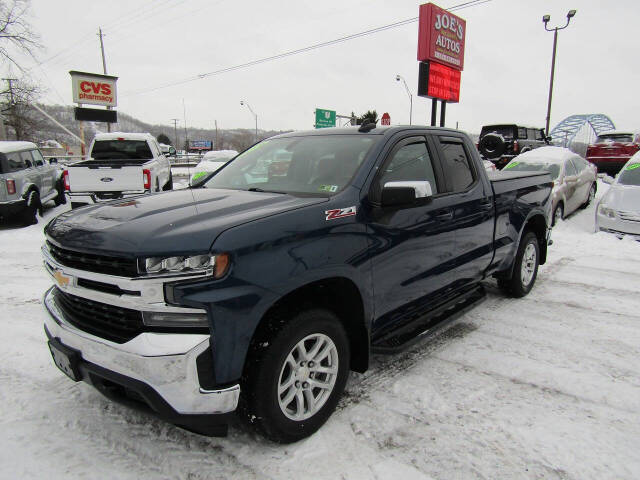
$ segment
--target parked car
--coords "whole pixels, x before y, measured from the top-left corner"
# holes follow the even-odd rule
[[[519,126],[515,124],[500,124],[498,125],[482,126],[478,144],[478,150],[485,158],[493,162],[498,169],[502,169],[514,156],[550,144],[551,137],[546,137],[543,129],[539,128],[527,127]]]
[[[604,172],[613,175],[617,174],[620,170],[634,154],[640,150],[640,134],[636,133],[621,131],[611,131],[601,134],[597,137],[595,142],[587,147],[586,158],[597,167],[599,172]]]
[[[455,130],[412,126],[379,128],[369,124],[360,127],[294,132],[267,139],[239,155],[200,187],[90,206],[60,215],[45,228],[44,262],[56,285],[45,294],[45,330],[55,365],[75,381],[86,381],[113,398],[138,402],[169,421],[198,432],[222,435],[242,395],[242,415],[271,440],[291,443],[312,434],[328,419],[338,402],[350,371],[365,372],[372,352],[392,353],[422,338],[441,322],[465,311],[485,296],[481,281],[488,276],[497,276],[499,286],[517,298],[533,289],[539,264],[545,264],[550,230],[552,180],[547,172],[487,173],[468,135]],[[267,162],[284,155],[288,151],[288,163],[274,176],[261,173]]]
[[[62,180],[62,172],[57,166],[57,161],[52,158],[50,162],[46,162],[36,144],[30,142],[16,141],[0,141],[0,220],[19,220],[28,225],[37,223],[37,213],[42,214],[42,204],[53,199],[57,206],[66,202]]]
[[[597,189],[597,169],[571,150],[561,147],[547,146],[521,154],[514,158],[504,167],[503,171],[548,171],[554,181],[552,202],[553,206],[553,224],[580,208],[585,208],[594,200]]]
[[[611,185],[609,189],[601,199],[596,210],[596,230],[610,232],[620,237],[628,235],[640,240],[640,153],[636,153],[624,166],[614,180],[609,177],[604,177],[603,181]]]
[[[200,183],[203,181],[213,173],[214,173],[231,160],[238,155],[238,152],[234,150],[220,150],[218,151],[210,151],[205,154],[196,167],[193,168],[190,180],[190,184],[194,186],[194,182]]]
[[[69,165],[64,172],[64,186],[70,197],[72,208],[146,193],[173,189],[173,184],[170,163],[153,136],[147,133],[130,133],[116,132],[96,135],[89,149],[89,159]]]

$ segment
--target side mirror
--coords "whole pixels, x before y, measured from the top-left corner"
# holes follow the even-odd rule
[[[606,174],[603,178],[602,176],[602,181],[607,184],[612,184],[614,183],[614,179],[611,177],[607,175]]]
[[[168,153],[170,157],[171,156],[176,156],[176,151],[175,147],[171,146],[170,145]]]
[[[58,164],[57,158],[50,158],[49,160],[49,164],[52,165]]]
[[[549,143],[551,143],[553,139],[552,138],[551,136],[547,136],[546,139]]]
[[[417,199],[429,199],[432,195],[432,190],[429,181],[394,181],[392,182],[386,182],[382,190],[381,203],[382,207],[391,206],[410,205],[415,203]]]

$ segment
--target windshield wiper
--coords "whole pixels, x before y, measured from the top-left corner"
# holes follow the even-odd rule
[[[286,192],[277,191],[265,190],[261,188],[257,187],[251,187],[246,190],[252,192],[271,193],[286,194]]]

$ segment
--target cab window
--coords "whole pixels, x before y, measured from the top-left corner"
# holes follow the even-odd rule
[[[523,127],[518,127],[518,139],[527,139],[527,129]]]
[[[442,166],[447,183],[447,191],[452,192],[458,192],[466,190],[474,183],[475,179],[473,168],[462,143],[460,142],[451,142],[441,138],[440,144],[443,155],[442,160]]]
[[[22,151],[24,152],[20,152],[20,154],[21,158],[28,168],[33,166],[33,158],[30,153],[29,151]]]
[[[40,152],[41,151],[35,150],[33,150],[30,152],[33,159],[34,164],[37,166],[42,166],[44,165],[44,161],[43,157]]]

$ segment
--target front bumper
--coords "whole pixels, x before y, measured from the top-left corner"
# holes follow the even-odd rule
[[[49,314],[45,321],[45,330],[49,338],[78,352],[81,380],[91,384],[108,396],[115,389],[125,392],[130,391],[162,418],[200,433],[211,433],[211,426],[226,423],[227,415],[236,409],[240,390],[238,385],[216,390],[207,390],[201,387],[198,376],[197,358],[209,348],[209,336],[205,334],[163,333],[144,332],[124,344],[117,344],[78,329],[66,321],[63,314],[56,304],[51,288],[46,293],[42,302]],[[212,434],[224,434],[222,430]]]
[[[636,239],[640,239],[640,216],[637,221],[631,221],[620,218],[616,212],[616,218],[611,218],[601,214],[598,211],[596,215],[596,230],[600,231],[604,231],[615,234],[619,237],[626,236],[630,236]]]

